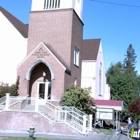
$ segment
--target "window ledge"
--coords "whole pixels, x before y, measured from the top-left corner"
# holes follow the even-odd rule
[[[79,68],[79,66],[75,64],[74,65],[75,67]]]

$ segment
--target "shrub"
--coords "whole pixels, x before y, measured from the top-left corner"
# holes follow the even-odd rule
[[[90,96],[91,88],[79,88],[77,87],[73,84],[71,84],[71,85],[67,87],[66,92],[65,91],[61,98],[61,105],[64,106],[71,106],[75,107],[80,110],[88,114],[93,114],[94,111],[92,107],[91,109],[91,106],[94,106],[94,99]]]
[[[18,96],[18,90],[19,82],[19,78],[18,76],[16,83],[10,86],[6,83],[1,82],[0,89],[0,98],[4,96],[5,96],[6,93],[9,93],[13,96]]]

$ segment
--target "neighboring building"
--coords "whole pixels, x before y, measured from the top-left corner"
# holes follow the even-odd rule
[[[0,71],[0,83],[2,82],[10,84],[14,84],[16,82],[17,74],[16,68],[19,63],[24,59],[26,55],[27,45],[28,29],[28,25],[23,24],[23,23],[16,18],[0,6],[0,45],[0,66],[1,64]]]
[[[55,101],[59,102],[67,86],[73,83],[80,87],[91,87],[92,91],[91,96],[96,99],[110,100],[110,89],[106,82],[104,61],[102,47],[100,39],[83,40],[83,24],[82,20],[83,0],[67,0],[67,4],[65,0],[32,0],[32,6],[30,14],[30,21],[29,26],[24,24],[17,19],[1,7],[0,10],[1,11],[0,18],[3,24],[7,26],[10,32],[7,37],[7,33],[2,41],[2,45],[7,47],[0,47],[6,49],[12,48],[9,55],[11,59],[6,63],[10,62],[10,68],[11,72],[5,67],[7,71],[2,75],[8,74],[14,76],[9,79],[15,81],[16,77],[15,71],[15,67],[18,63],[17,70],[17,75],[20,79],[19,83],[19,93],[22,97],[28,95],[32,97],[37,97],[41,99],[41,102],[48,100]],[[6,41],[7,38],[10,38],[11,42]],[[3,27],[2,29],[3,33],[5,33]],[[8,44],[3,44],[6,42]]]
[[[82,71],[81,86],[84,87],[91,87],[91,96],[96,99],[110,100],[110,88],[107,83],[106,85],[105,67],[104,61],[103,52],[101,41],[101,39],[92,39],[88,40],[83,40],[82,51]]]

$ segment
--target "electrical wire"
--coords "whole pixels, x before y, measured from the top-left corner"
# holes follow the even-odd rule
[[[111,4],[121,6],[125,6],[129,7],[140,8],[140,6],[132,5],[122,4],[118,3],[108,2],[97,0],[91,0],[91,1],[103,3],[107,4]]]

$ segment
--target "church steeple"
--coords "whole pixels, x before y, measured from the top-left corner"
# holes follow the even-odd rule
[[[66,9],[73,8],[76,12],[80,19],[82,19],[83,2],[83,0],[32,0],[32,9],[30,10],[35,11],[50,10]]]

